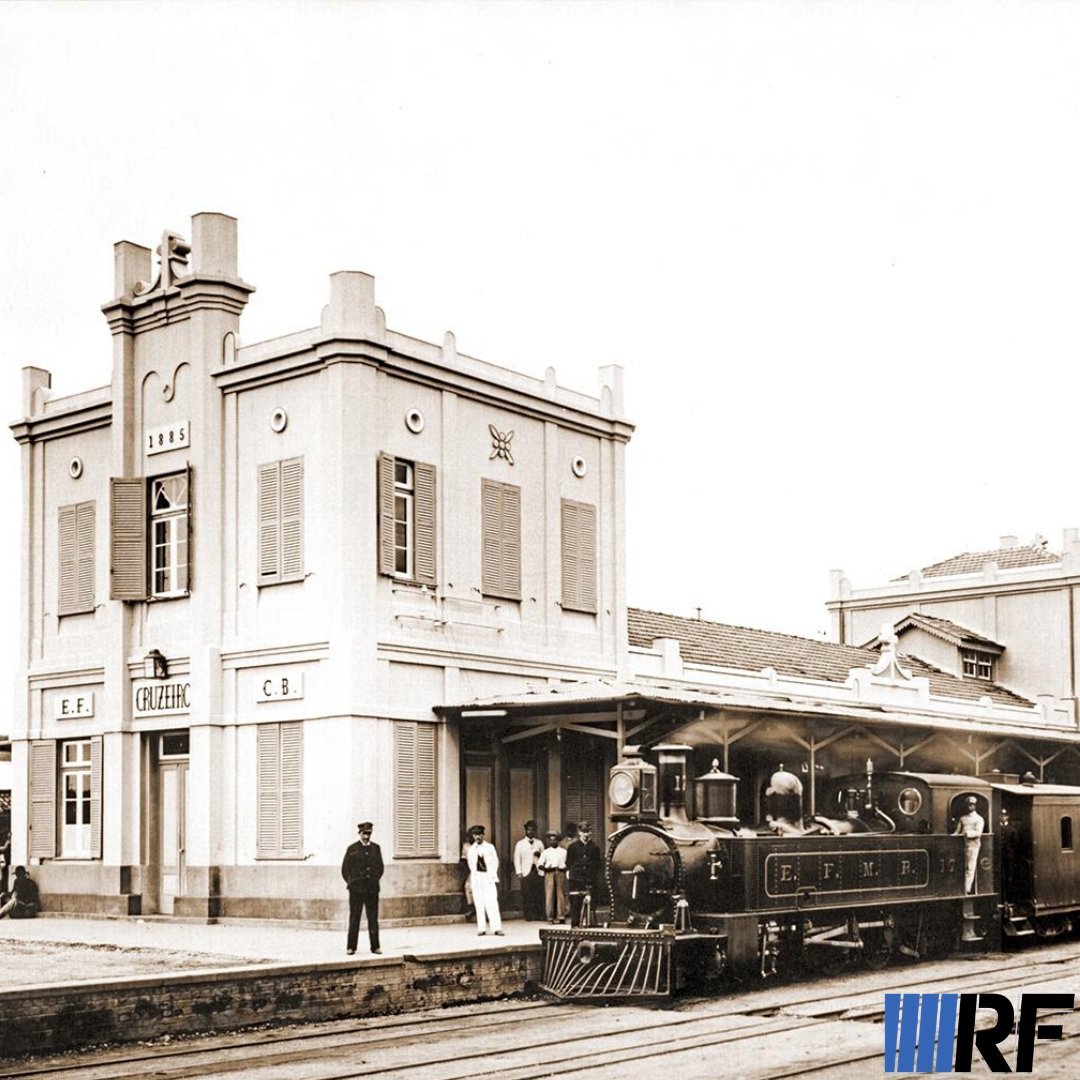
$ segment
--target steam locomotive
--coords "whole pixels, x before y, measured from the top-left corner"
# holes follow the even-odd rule
[[[1080,788],[1035,783],[1032,777],[981,777],[896,771],[875,774],[870,760],[864,771],[830,781],[817,801],[827,812],[804,818],[801,780],[781,767],[772,777],[765,798],[766,826],[746,828],[736,814],[738,778],[717,767],[690,779],[690,746],[656,746],[657,766],[630,747],[610,773],[608,793],[616,829],[607,842],[604,873],[611,900],[611,921],[595,926],[591,895],[584,900],[582,926],[541,928],[544,961],[541,989],[563,999],[664,997],[689,984],[713,984],[729,977],[743,982],[809,970],[832,971],[857,959],[872,969],[898,958],[940,957],[960,946],[969,951],[997,948],[1004,937],[1048,937],[1070,932],[1080,919],[1080,856],[1073,827],[1080,822]],[[956,834],[957,822],[974,808],[985,830],[973,839]]]

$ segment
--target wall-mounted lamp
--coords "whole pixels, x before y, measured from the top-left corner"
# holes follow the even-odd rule
[[[168,664],[165,656],[158,649],[153,648],[146,655],[144,659],[144,677],[163,680],[168,678]]]

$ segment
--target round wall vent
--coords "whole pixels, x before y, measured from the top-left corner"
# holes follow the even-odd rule
[[[288,422],[288,417],[284,408],[278,407],[273,412],[271,416],[270,425],[274,432],[279,433],[284,431]]]
[[[405,415],[405,424],[409,431],[417,435],[424,430],[425,420],[422,412],[418,409],[414,408],[407,411]]]
[[[83,474],[83,462],[81,458],[76,456],[72,458],[69,464],[69,473],[72,478],[77,479]]]
[[[579,478],[582,478],[586,475],[588,467],[583,457],[577,456],[572,460],[571,469],[574,475]]]

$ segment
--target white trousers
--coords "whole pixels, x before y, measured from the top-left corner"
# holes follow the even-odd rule
[[[482,933],[486,932],[488,922],[492,932],[502,930],[502,924],[498,901],[497,884],[486,874],[474,874],[471,879],[478,931]]]

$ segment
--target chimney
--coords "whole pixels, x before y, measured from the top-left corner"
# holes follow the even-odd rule
[[[1014,535],[1001,535],[999,543],[999,550],[1008,550],[1017,548],[1019,545],[1018,537]]]

